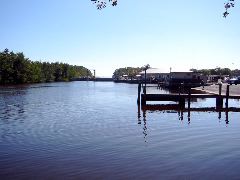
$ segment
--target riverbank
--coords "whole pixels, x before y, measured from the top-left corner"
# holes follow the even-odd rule
[[[217,84],[216,84],[209,86],[205,86],[203,89],[202,87],[192,88],[192,89],[206,93],[213,94],[219,94],[219,85]],[[229,90],[229,94],[232,95],[240,95],[240,85],[230,85]],[[226,94],[227,85],[228,85],[227,83],[223,83],[222,86],[222,94]]]

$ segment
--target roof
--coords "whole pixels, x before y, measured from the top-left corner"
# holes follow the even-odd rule
[[[150,68],[146,70],[146,73],[149,74],[157,74],[166,73],[170,73],[157,68]],[[140,72],[140,74],[145,74],[145,71],[141,71],[143,72]]]
[[[195,73],[192,71],[173,71],[170,73]]]

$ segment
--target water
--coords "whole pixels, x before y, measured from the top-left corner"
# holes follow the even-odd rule
[[[240,179],[240,153],[240,113],[236,112],[222,113],[220,117],[218,112],[191,112],[189,119],[187,112],[180,113],[173,111],[153,111],[139,112],[136,102],[137,96],[137,85],[123,84],[115,84],[111,82],[72,82],[66,83],[37,84],[28,86],[0,87],[0,179],[147,179]],[[193,107],[215,106],[214,100],[199,100],[192,103]],[[229,105],[240,107],[238,101],[230,101]],[[160,91],[150,87],[147,92],[153,92]]]

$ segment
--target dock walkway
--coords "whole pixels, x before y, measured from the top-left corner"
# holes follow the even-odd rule
[[[196,99],[200,98],[205,99],[212,98],[216,99],[216,108],[218,109],[222,109],[223,107],[223,99],[227,99],[226,100],[225,104],[227,109],[228,107],[228,100],[231,99],[240,99],[240,85],[234,85],[222,84],[209,86],[196,88],[193,89],[201,92],[199,94],[193,93],[195,94],[191,94],[191,87],[188,91],[188,94],[181,94],[179,91],[179,94],[172,94],[174,93],[168,94],[147,94],[146,91],[146,86],[142,94],[141,93],[141,84],[139,84],[138,89],[138,99],[137,101],[139,105],[140,103],[140,98],[141,100],[141,105],[143,106],[147,106],[146,102],[149,101],[173,101],[178,102],[178,107],[183,108],[185,108],[185,103],[187,99],[188,108],[190,108],[190,99],[196,98]]]
[[[217,84],[216,84],[209,86],[205,86],[204,89],[201,87],[193,88],[191,89],[206,93],[211,94],[213,94],[218,95],[219,91],[219,85]],[[229,90],[229,95],[240,96],[240,84],[238,85],[230,85]],[[227,85],[229,84],[223,83],[222,86],[222,93],[223,95],[226,94]]]

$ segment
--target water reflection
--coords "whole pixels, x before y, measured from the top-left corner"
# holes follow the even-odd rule
[[[0,119],[2,124],[2,122],[9,123],[10,121],[11,120],[19,120],[24,119],[25,109],[24,107],[26,103],[25,101],[25,97],[27,90],[28,89],[24,88],[20,87],[22,88],[11,89],[13,88],[2,88],[0,92]]]
[[[143,115],[142,114],[143,120],[143,129],[144,141],[147,142],[147,124],[146,115],[146,111],[142,111]],[[138,107],[138,116],[137,114],[138,118],[138,124],[141,125],[142,124],[141,117],[141,110],[139,105]]]
[[[147,136],[147,123],[146,116],[146,112],[143,112],[143,124],[144,122],[143,127],[143,131],[145,144],[147,142],[147,138],[146,140]]]
[[[146,121],[146,113],[149,112],[154,112],[173,113],[177,113],[178,115],[178,119],[182,121],[184,120],[184,113],[188,114],[187,115],[187,120],[189,125],[191,122],[191,113],[194,112],[217,113],[216,112],[218,113],[218,118],[220,123],[222,118],[222,113],[226,114],[225,115],[225,122],[227,126],[229,123],[229,112],[240,112],[240,108],[231,107],[229,108],[223,108],[219,109],[214,107],[195,108],[191,108],[189,104],[188,107],[189,108],[179,108],[179,106],[175,104],[170,104],[168,105],[150,105],[142,106],[141,111],[142,109],[143,117],[143,121]],[[140,106],[138,106],[138,124],[141,124],[141,117],[140,110]]]

